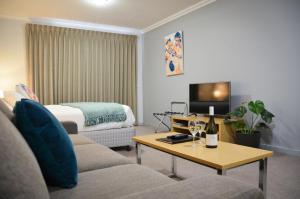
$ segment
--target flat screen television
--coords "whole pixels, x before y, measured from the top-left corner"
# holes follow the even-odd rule
[[[215,83],[210,83],[190,84],[189,87],[189,112],[191,113],[208,114],[209,112],[209,106],[214,106],[214,111],[215,115],[225,115],[230,112],[231,98],[231,83],[229,82],[217,82]]]

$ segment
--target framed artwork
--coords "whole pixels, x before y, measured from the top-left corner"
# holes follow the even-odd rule
[[[164,38],[165,48],[165,61],[166,75],[169,76],[183,74],[183,33],[182,31],[178,31],[174,33],[169,35]]]

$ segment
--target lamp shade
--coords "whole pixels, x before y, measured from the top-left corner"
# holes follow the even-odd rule
[[[4,98],[4,94],[3,90],[0,90],[0,98]]]

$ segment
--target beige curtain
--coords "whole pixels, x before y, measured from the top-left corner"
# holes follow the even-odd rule
[[[137,36],[125,35],[93,31],[49,26],[30,24],[26,24],[26,31],[28,70],[28,75],[29,85],[36,93],[42,103],[47,104],[56,104],[66,102],[82,102],[86,101],[105,102],[116,102],[128,105],[132,108],[133,112],[136,113],[136,72],[137,54],[136,50],[137,46]]]

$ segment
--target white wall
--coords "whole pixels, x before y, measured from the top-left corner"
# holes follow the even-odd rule
[[[144,101],[144,123],[150,125],[157,124],[152,115],[153,112],[161,112],[169,109],[171,101],[188,101],[188,87],[190,83],[212,82],[219,81],[232,81],[233,105],[237,105],[241,98],[260,99],[264,101],[268,109],[275,114],[274,129],[272,135],[265,136],[264,143],[278,149],[300,155],[300,125],[299,118],[300,108],[299,104],[300,94],[299,90],[300,80],[300,4],[299,0],[217,0],[216,2],[160,27],[144,35],[143,95]],[[178,30],[184,30],[184,75],[169,77],[165,77],[163,37]]]
[[[27,78],[26,77],[26,62],[25,39],[25,22],[22,21],[3,18],[0,18],[0,90],[14,90],[14,86],[19,83],[26,83]]]

